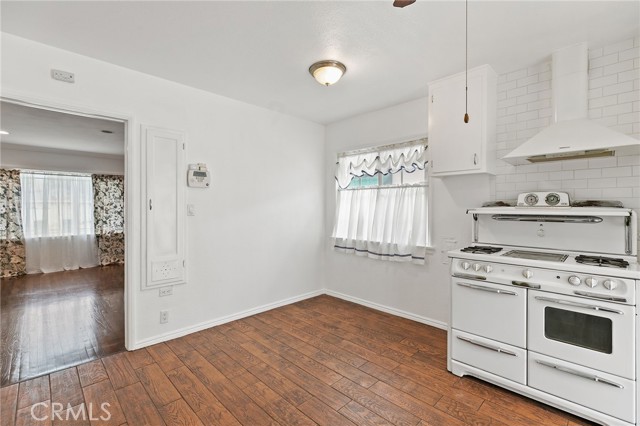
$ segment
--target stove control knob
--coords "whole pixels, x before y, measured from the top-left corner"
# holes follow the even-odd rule
[[[483,268],[486,273],[488,273],[492,272],[493,268],[491,265],[485,265],[484,268]]]
[[[477,272],[478,270],[479,272],[482,267],[480,264],[475,263],[474,265],[473,263],[473,270]]]
[[[463,270],[468,270],[470,267],[471,266],[469,262],[461,262],[460,265]]]
[[[581,284],[581,279],[578,277],[574,275],[569,277],[568,280],[569,283],[575,286],[577,286]]]
[[[529,279],[533,277],[533,272],[531,270],[527,269],[522,272],[523,276],[527,279]]]
[[[598,280],[594,278],[590,277],[585,279],[585,283],[588,287],[593,288],[597,286],[598,284]]]
[[[613,290],[617,288],[617,282],[613,280],[605,280],[603,283],[604,287],[609,290]]]

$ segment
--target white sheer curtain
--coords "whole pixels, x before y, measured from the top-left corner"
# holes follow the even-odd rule
[[[426,140],[421,140],[408,146],[404,144],[397,148],[388,148],[371,153],[348,155],[340,157],[337,165],[336,178],[338,188],[335,223],[333,232],[334,248],[338,251],[353,253],[378,259],[424,263],[428,235],[427,222],[428,190],[425,171],[426,163]],[[426,178],[419,184],[399,184],[387,186],[349,187],[352,178],[367,175],[386,175],[406,172],[411,173],[419,172]]]
[[[27,273],[50,272],[90,267],[99,265],[93,218],[93,196],[91,176],[54,174],[43,172],[21,172],[22,198],[22,215],[25,238]]]

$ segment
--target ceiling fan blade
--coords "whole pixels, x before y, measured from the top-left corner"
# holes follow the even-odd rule
[[[393,6],[396,7],[403,8],[414,3],[417,0],[394,0]]]

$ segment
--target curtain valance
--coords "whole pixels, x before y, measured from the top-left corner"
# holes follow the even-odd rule
[[[344,155],[339,158],[336,167],[335,177],[339,187],[343,189],[348,187],[354,177],[361,177],[365,175],[372,176],[379,173],[383,174],[394,173],[404,170],[410,173],[416,170],[424,170],[427,163],[427,138],[411,142],[400,147],[397,146],[384,149]]]

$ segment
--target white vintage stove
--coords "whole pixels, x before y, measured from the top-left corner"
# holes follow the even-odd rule
[[[575,207],[566,193],[529,193],[520,195],[516,207],[485,207],[467,211],[473,223],[473,246],[451,252],[451,316],[449,332],[448,369],[458,376],[471,375],[601,424],[612,425],[638,425],[640,401],[637,389],[639,341],[637,334],[640,329],[636,312],[636,294],[640,285],[640,267],[637,260],[637,216],[632,210],[619,207]]]

